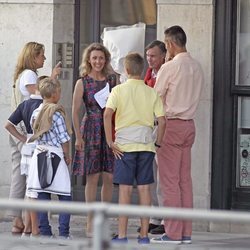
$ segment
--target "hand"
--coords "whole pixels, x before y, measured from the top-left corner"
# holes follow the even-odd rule
[[[167,51],[165,59],[165,62],[172,60],[174,56],[169,53],[169,51]]]
[[[21,141],[24,143],[28,142],[27,141],[27,136],[23,135],[22,136]]]
[[[122,155],[123,157],[123,152],[121,151],[117,145],[112,142],[109,144],[110,149],[111,148],[116,159],[121,159]]]
[[[55,79],[59,76],[61,72],[62,64],[61,62],[58,62],[54,68],[53,67],[51,78]]]
[[[73,160],[69,157],[64,157],[64,159],[67,165],[70,165],[72,161]]]
[[[75,149],[78,151],[82,151],[84,148],[84,140],[81,138],[77,139],[79,138],[76,138],[75,143]]]

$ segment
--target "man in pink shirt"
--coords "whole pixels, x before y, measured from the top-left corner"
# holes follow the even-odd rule
[[[180,26],[173,26],[165,30],[165,43],[167,50],[168,57],[173,59],[166,62],[160,69],[157,75],[155,89],[161,97],[163,101],[167,119],[165,132],[161,146],[157,153],[161,192],[164,206],[169,207],[176,207],[193,208],[192,180],[191,175],[191,148],[194,142],[195,136],[195,131],[194,118],[200,98],[202,87],[204,81],[203,74],[200,64],[190,56],[186,49],[186,34]],[[185,243],[191,243],[192,227],[192,222],[173,219],[164,219],[165,234],[158,238],[151,239],[151,243],[172,243],[176,244]]]

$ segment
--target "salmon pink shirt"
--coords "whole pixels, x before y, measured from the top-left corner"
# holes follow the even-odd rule
[[[200,97],[204,79],[203,72],[200,65],[197,61],[192,58],[188,52],[183,52],[178,54],[171,60],[162,65],[157,75],[156,83],[154,87],[162,99],[164,104],[164,109],[166,113],[166,117],[169,119],[177,118],[179,119],[186,120],[193,119],[199,102]]]

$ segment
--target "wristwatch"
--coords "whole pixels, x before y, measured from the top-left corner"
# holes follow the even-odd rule
[[[154,144],[156,148],[157,147],[160,148],[162,146],[156,143]]]

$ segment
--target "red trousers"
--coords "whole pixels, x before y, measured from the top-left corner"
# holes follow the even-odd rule
[[[158,163],[160,180],[160,184],[163,206],[170,207],[175,207],[192,208],[193,206],[192,177],[191,179],[191,148],[194,142],[195,134],[195,126],[193,120],[184,120],[175,119],[166,121],[166,128],[163,140],[161,144],[161,148],[157,150]],[[191,236],[192,232],[192,222],[173,219],[165,219],[164,222],[165,231],[168,237],[175,240],[180,239],[184,236]]]

